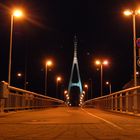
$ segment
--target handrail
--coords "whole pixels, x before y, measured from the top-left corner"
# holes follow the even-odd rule
[[[1,81],[3,82],[0,82],[0,112],[8,111],[12,110],[35,109],[39,109],[49,107],[57,106],[62,105],[60,106],[65,105],[64,101],[59,99],[58,99],[43,95],[33,92],[22,89],[16,87],[10,86],[5,81]]]
[[[117,111],[122,112],[128,112],[126,113],[130,112],[136,114],[136,113],[140,113],[140,93],[139,95],[140,90],[140,86],[138,86],[130,88],[115,92],[111,94],[99,97],[85,101],[82,105],[84,107],[90,106],[96,108],[107,110]]]
[[[64,103],[64,101],[62,101],[62,100],[51,97],[40,94],[33,92],[22,89],[16,87],[10,86],[8,86],[9,90],[13,90],[25,93],[37,96],[48,99],[61,103]]]

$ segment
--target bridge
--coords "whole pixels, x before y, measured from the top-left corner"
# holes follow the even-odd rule
[[[10,86],[6,82],[2,81],[0,88],[0,111],[1,109],[0,118],[0,125],[1,123],[0,132],[0,139],[3,140],[9,139],[12,140],[28,140],[32,139],[41,140],[56,140],[54,139],[61,140],[67,139],[72,140],[86,140],[84,139],[93,140],[136,140],[140,139],[140,103],[138,102],[140,97],[139,94],[140,86],[135,87],[128,89],[116,92],[108,95],[96,98],[83,102],[80,107],[69,107],[64,101],[35,93],[14,87]]]

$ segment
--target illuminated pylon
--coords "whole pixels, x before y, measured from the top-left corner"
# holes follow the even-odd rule
[[[77,54],[77,39],[75,35],[74,40],[74,55],[73,62],[72,66],[70,79],[68,89],[68,94],[70,94],[70,92],[71,88],[75,86],[78,87],[79,87],[80,91],[80,94],[82,94],[82,87],[81,80],[80,76],[78,63]],[[77,76],[77,82],[73,82],[72,80],[73,80],[74,69],[76,66]]]

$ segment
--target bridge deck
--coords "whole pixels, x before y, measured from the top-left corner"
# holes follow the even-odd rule
[[[123,115],[106,112],[88,108],[84,110],[79,108],[66,108],[62,107],[60,108],[56,108],[44,110],[32,111],[25,111],[14,113],[8,113],[5,115],[0,115],[0,140],[32,140],[30,139],[39,140],[94,140],[139,140],[140,138],[140,118],[138,117]]]

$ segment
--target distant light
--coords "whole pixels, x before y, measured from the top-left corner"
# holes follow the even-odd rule
[[[64,94],[67,94],[69,92],[66,90],[65,89]]]
[[[109,85],[109,82],[107,80],[106,84]]]
[[[85,94],[85,91],[81,92],[84,94]]]
[[[17,73],[17,76],[20,77],[23,75],[21,73]]]
[[[139,72],[137,70],[136,75],[139,75]]]
[[[21,10],[14,10],[13,15],[13,16],[18,17],[24,16],[23,15],[23,14]]]
[[[88,88],[88,85],[86,84],[83,86],[86,88]]]
[[[57,81],[61,81],[62,79],[59,75],[57,78]]]

